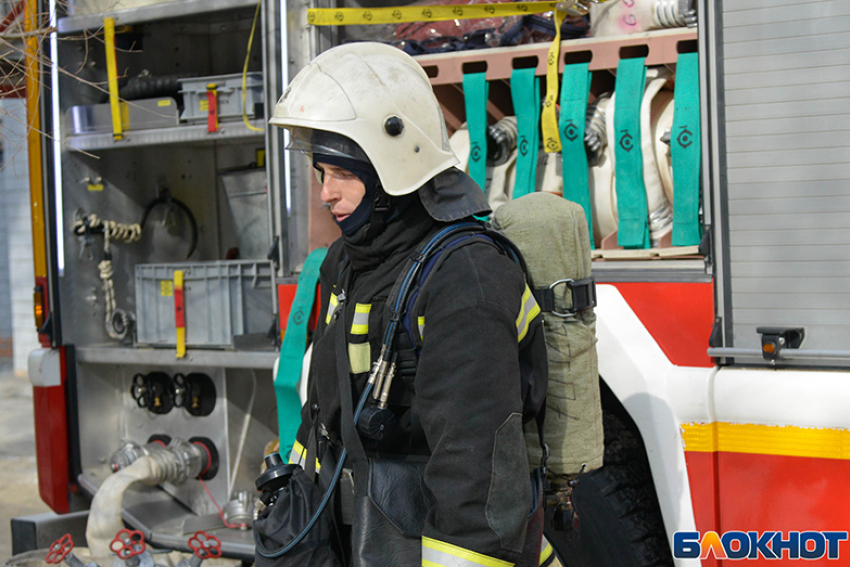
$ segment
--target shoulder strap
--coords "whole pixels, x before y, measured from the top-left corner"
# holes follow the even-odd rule
[[[497,248],[500,252],[513,260],[522,270],[529,286],[533,290],[533,285],[524,258],[519,250],[513,242],[500,232],[490,229],[457,234],[456,237],[439,248],[427,259],[416,286],[411,293],[402,319],[405,329],[417,355],[422,346],[421,336],[418,332],[414,332],[415,327],[411,318],[418,311],[421,294],[421,290],[426,287],[432,276],[452,253],[468,245],[475,243],[487,243]]]

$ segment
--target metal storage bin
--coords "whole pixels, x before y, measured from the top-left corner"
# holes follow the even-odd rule
[[[122,126],[125,131],[132,131],[146,129],[178,127],[179,123],[177,103],[174,99],[167,97],[138,100],[131,103],[121,102],[122,110]],[[113,128],[111,104],[106,103],[92,105],[74,106],[70,108],[68,112],[71,119],[70,133],[74,135],[105,132],[112,132]]]
[[[270,237],[269,200],[266,185],[266,169],[253,167],[221,171],[219,175],[227,197],[229,206],[237,233],[241,259],[257,259],[267,257],[270,245]]]
[[[231,347],[233,336],[268,332],[273,320],[272,267],[270,262],[248,261],[217,261],[204,263],[140,264],[135,267],[137,345],[174,346],[176,342],[173,277],[176,270],[184,271],[184,307],[186,323],[186,345],[198,347]]]
[[[207,95],[208,85],[215,84],[217,93],[217,105],[219,120],[236,119],[242,118],[242,73],[227,75],[179,79],[180,87],[180,92],[183,96],[184,108],[180,118],[185,121],[194,122],[206,121],[208,114],[208,102]],[[255,105],[264,103],[262,72],[252,72],[247,74],[245,106],[246,113],[249,118],[255,118]]]

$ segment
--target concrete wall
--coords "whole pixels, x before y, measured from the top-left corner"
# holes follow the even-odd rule
[[[25,104],[22,99],[0,99],[0,133],[4,146],[4,159],[0,177],[0,207],[3,221],[0,227],[0,233],[5,227],[6,251],[0,239],[0,254],[4,255],[8,269],[9,305],[13,346],[13,365],[16,373],[26,373],[28,353],[39,347],[33,316],[33,299],[34,277],[27,155]],[[4,291],[2,287],[2,275],[0,275],[0,294]],[[0,317],[3,313],[2,300],[0,300]],[[3,260],[0,260],[0,274],[2,274]]]

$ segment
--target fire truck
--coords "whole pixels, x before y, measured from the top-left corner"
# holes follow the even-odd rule
[[[580,476],[573,498],[579,520],[573,529],[546,531],[564,566],[722,565],[742,553],[753,560],[815,558],[819,540],[801,541],[800,534],[847,530],[850,365],[848,189],[850,156],[844,134],[849,129],[850,3],[834,0],[794,3],[783,0],[610,0],[602,4],[563,2],[559,9],[590,11],[591,36],[559,42],[553,60],[546,42],[417,55],[444,109],[450,134],[463,129],[466,118],[464,76],[483,72],[490,89],[485,102],[489,126],[517,113],[509,88],[515,69],[533,69],[546,96],[545,77],[583,63],[589,75],[585,140],[588,146],[600,388],[604,415],[605,465]],[[186,550],[189,535],[202,528],[219,537],[226,557],[253,559],[250,521],[260,464],[279,431],[274,384],[280,340],[291,324],[297,277],[310,251],[332,242],[339,232],[321,206],[309,163],[284,151],[284,132],[267,126],[267,118],[291,77],[315,55],[343,41],[368,37],[361,26],[311,26],[307,10],[349,8],[361,16],[386,6],[321,0],[299,3],[264,0],[76,1],[58,9],[52,0],[41,5],[55,29],[38,56],[30,45],[29,112],[34,129],[29,143],[35,261],[35,318],[43,348],[31,354],[40,496],[70,526],[86,515],[91,499],[113,471],[162,445],[171,448],[180,470],[157,486],[131,486],[120,501],[122,519],[154,545]],[[624,244],[627,194],[621,192],[631,143],[643,148],[642,225],[651,237],[644,245]],[[623,137],[627,70],[642,72],[631,139]],[[567,170],[566,157],[540,151],[540,170]],[[676,145],[700,147],[696,159],[677,169]],[[691,239],[678,240],[676,222],[690,222]],[[774,531],[785,545],[762,544],[757,540]],[[677,533],[698,544],[683,547]],[[840,537],[836,552],[850,554]],[[37,535],[40,520],[26,520]],[[683,80],[686,59],[693,75]]]

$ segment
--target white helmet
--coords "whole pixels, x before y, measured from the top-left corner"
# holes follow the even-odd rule
[[[413,58],[396,48],[381,43],[363,42],[339,46],[322,53],[296,75],[275,107],[270,123],[291,130],[291,140],[288,149],[310,152],[329,150],[315,147],[314,129],[343,135],[360,146],[377,172],[384,191],[391,196],[410,194],[441,172],[457,164],[458,160],[449,145],[444,118],[425,71]]]

